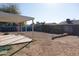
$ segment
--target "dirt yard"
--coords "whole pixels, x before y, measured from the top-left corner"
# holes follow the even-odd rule
[[[77,36],[67,36],[59,38],[52,40],[51,38],[54,36],[56,36],[56,34],[51,34],[39,32],[33,32],[35,33],[29,32],[25,32],[27,33],[17,33],[19,34],[27,36],[33,39],[34,42],[33,42],[18,52],[19,53],[14,54],[14,56],[74,56],[78,55],[79,57],[79,37]],[[21,45],[13,46],[15,48],[13,50],[9,51],[9,54],[16,50],[16,48],[17,50],[19,46],[20,47],[24,45],[25,44],[19,44]]]

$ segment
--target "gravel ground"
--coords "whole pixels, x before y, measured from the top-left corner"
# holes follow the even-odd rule
[[[14,54],[14,56],[79,56],[79,37],[77,36],[71,36],[71,35],[59,38],[52,40],[51,38],[58,35],[54,34],[51,34],[39,32],[32,32],[34,33],[30,32],[26,32],[22,33],[24,32],[20,33],[19,32],[14,34],[19,34],[27,36],[33,39],[34,42],[33,42],[29,45],[18,52],[19,53]],[[14,49],[10,51],[9,51],[7,55],[11,54],[12,52],[19,48],[23,46],[25,44],[21,44],[14,46],[15,45],[12,46]],[[12,32],[11,34],[13,34]]]

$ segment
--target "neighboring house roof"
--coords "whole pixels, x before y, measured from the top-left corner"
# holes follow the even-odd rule
[[[50,24],[48,25],[54,24],[58,24],[56,23],[44,23],[46,24]]]
[[[21,15],[8,13],[0,12],[0,22],[13,22],[11,23],[15,22],[13,23],[18,23],[26,21],[33,20],[34,18],[33,17],[23,16]]]
[[[72,24],[79,24],[79,20],[71,20]],[[68,24],[65,20],[64,22],[60,22],[59,24]]]

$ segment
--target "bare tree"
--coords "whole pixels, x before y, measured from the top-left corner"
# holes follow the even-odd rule
[[[0,7],[0,11],[8,13],[19,14],[20,14],[19,9],[17,4],[4,4]]]

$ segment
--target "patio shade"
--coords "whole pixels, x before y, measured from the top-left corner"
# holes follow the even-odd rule
[[[33,20],[35,18],[32,17],[24,16],[16,14],[7,13],[3,12],[0,11],[0,22],[5,22],[16,23],[20,23],[26,21]]]

